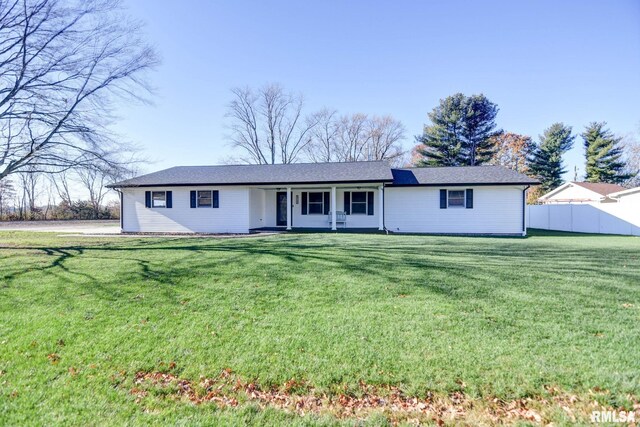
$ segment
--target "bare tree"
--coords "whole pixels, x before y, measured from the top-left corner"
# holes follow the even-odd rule
[[[363,155],[371,137],[369,130],[368,118],[365,114],[358,113],[341,117],[340,122],[340,129],[336,154],[337,161],[344,162],[351,161],[366,160]]]
[[[624,172],[627,175],[632,177],[624,183],[624,186],[630,188],[640,186],[640,141],[630,137],[624,142],[624,157],[626,166]]]
[[[311,140],[310,130],[315,126],[316,121],[311,117],[305,119],[302,112],[304,104],[301,96],[288,93],[280,86],[276,84],[270,84],[256,90],[249,88],[238,88],[232,89],[233,99],[228,107],[227,116],[230,120],[229,127],[231,131],[230,140],[233,146],[241,149],[247,156],[244,160],[249,163],[267,164],[284,163],[292,163],[296,161],[305,147]]]
[[[400,144],[405,138],[406,131],[404,125],[398,120],[390,116],[375,117],[370,118],[368,125],[369,133],[369,145],[367,149],[367,160],[395,160],[401,158],[405,152]]]
[[[18,173],[18,181],[22,195],[21,200],[22,205],[21,208],[21,218],[34,219],[38,211],[38,205],[37,207],[38,200],[42,192],[41,183],[42,174],[31,168]]]
[[[405,137],[406,130],[403,124],[398,120],[390,116],[376,116],[370,117],[365,114],[359,113],[337,117],[336,111],[326,109],[314,114],[317,121],[311,132],[312,138],[305,150],[308,158],[314,162],[325,162],[336,161],[340,162],[374,160],[389,160],[399,167],[405,163],[404,152],[401,144]]]
[[[336,146],[338,138],[340,134],[340,124],[337,119],[337,110],[330,110],[325,108],[312,116],[316,124],[310,131],[311,142],[305,146],[305,155],[313,162],[331,162],[336,160]]]
[[[71,182],[70,177],[71,171],[65,170],[57,174],[48,176],[53,186],[61,201],[68,206],[70,206],[72,202],[71,191]]]
[[[140,25],[125,16],[118,0],[0,0],[0,124],[0,180],[12,174],[27,170],[36,171],[58,172],[77,167],[100,164],[118,164],[121,153],[130,149],[109,133],[106,127],[114,117],[111,113],[115,101],[119,99],[143,100],[149,89],[144,80],[146,72],[157,63],[156,53],[141,38]]]
[[[9,204],[13,199],[15,195],[15,192],[13,184],[10,180],[7,179],[0,181],[0,220],[4,219],[9,207]]]
[[[123,175],[123,171],[116,169],[108,169],[92,167],[87,167],[77,171],[79,181],[87,191],[89,196],[89,201],[93,210],[93,219],[99,219],[100,212],[105,196],[110,190],[104,186],[108,183],[116,180]]]

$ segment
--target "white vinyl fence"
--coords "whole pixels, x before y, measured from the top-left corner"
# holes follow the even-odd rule
[[[640,236],[640,206],[622,203],[602,203],[598,204],[567,204],[545,205],[527,205],[527,226],[531,228],[575,232],[609,234],[618,234]]]

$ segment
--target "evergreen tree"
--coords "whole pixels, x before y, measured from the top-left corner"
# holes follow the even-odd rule
[[[567,172],[563,164],[562,157],[572,146],[575,138],[572,134],[572,128],[561,123],[556,123],[544,131],[539,143],[535,148],[529,162],[529,172],[540,180],[541,184],[541,189],[545,192],[551,191],[563,183],[562,175]]]
[[[492,158],[496,148],[494,137],[503,132],[495,130],[497,126],[495,121],[498,111],[497,105],[489,101],[483,94],[470,96],[466,99],[465,114],[463,125],[463,129],[465,164],[474,166],[489,162]]]
[[[591,122],[582,134],[584,140],[584,144],[586,159],[586,181],[594,182],[621,183],[632,177],[624,172],[626,165],[622,158],[623,154],[623,148],[620,144],[622,138],[616,138],[611,131],[605,128],[607,122]]]
[[[443,99],[428,115],[432,125],[425,126],[423,135],[416,138],[420,145],[417,150],[419,157],[415,164],[419,166],[445,166],[478,165],[488,162],[492,158],[495,145],[494,137],[502,131],[496,131],[495,119],[498,111],[497,105],[490,102],[483,94],[467,97],[461,92]]]
[[[466,98],[463,94],[459,93],[440,101],[440,104],[427,115],[432,123],[430,126],[425,126],[423,135],[416,138],[421,145],[417,150],[420,157],[417,163],[418,166],[458,166],[461,161],[463,145],[462,133],[463,129],[464,106]]]

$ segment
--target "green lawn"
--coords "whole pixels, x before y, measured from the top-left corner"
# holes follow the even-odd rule
[[[291,378],[306,384],[302,393],[359,395],[360,383],[397,386],[408,396],[449,396],[459,391],[479,408],[495,399],[549,399],[549,386],[563,395],[576,395],[575,411],[580,420],[589,414],[578,406],[595,398],[609,406],[628,409],[640,394],[640,238],[538,232],[525,239],[379,235],[293,234],[243,239],[75,237],[43,233],[1,232],[0,237],[0,425],[72,424],[76,425],[131,424],[316,424],[354,423],[354,419],[336,419],[329,413],[303,416],[241,400],[237,407],[220,409],[213,403],[194,404],[176,395],[175,388],[147,386],[150,393],[136,396],[134,378],[137,372],[168,372],[196,383],[201,376],[214,377],[227,368],[243,381],[254,381],[264,388],[281,388]],[[565,410],[540,409],[543,419],[561,424],[571,421]],[[394,418],[375,413],[365,421],[376,426]]]

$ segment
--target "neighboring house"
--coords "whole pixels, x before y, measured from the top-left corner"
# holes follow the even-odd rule
[[[608,197],[626,205],[632,205],[636,207],[640,208],[640,187],[636,187],[634,188],[628,189],[614,193],[608,195]]]
[[[243,233],[263,229],[302,229],[335,230],[339,228],[381,230],[409,233],[483,234],[525,235],[525,193],[527,188],[538,182],[524,175],[500,166],[415,168],[392,169],[385,161],[367,162],[175,167],[109,185],[121,193],[121,227],[123,232]]]
[[[544,204],[591,203],[598,203],[617,202],[609,197],[610,194],[623,191],[624,187],[616,184],[604,183],[578,182],[568,182],[540,197],[538,200]]]

